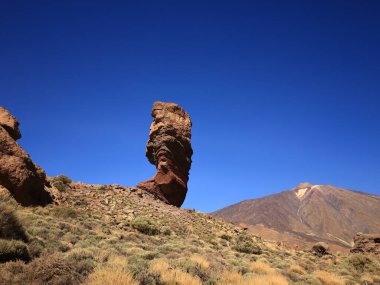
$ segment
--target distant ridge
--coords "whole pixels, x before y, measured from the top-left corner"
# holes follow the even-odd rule
[[[250,230],[266,239],[281,241],[290,246],[310,247],[314,243],[318,241],[328,242],[334,250],[346,250],[352,246],[354,236],[357,232],[370,233],[380,233],[380,196],[327,185],[313,185],[309,183],[302,183],[290,190],[257,199],[248,200],[226,207],[215,212],[213,214],[232,222],[246,224]]]

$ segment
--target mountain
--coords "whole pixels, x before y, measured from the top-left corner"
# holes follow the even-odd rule
[[[281,241],[290,246],[299,246],[308,247],[312,244],[319,241],[328,242],[334,250],[346,250],[352,246],[354,236],[357,232],[370,233],[380,233],[380,196],[341,188],[327,185],[312,185],[308,183],[302,183],[293,189],[258,199],[247,200],[224,208],[212,214],[221,217],[228,221],[246,224],[251,231],[267,239]]]

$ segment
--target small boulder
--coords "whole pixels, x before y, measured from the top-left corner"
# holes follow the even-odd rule
[[[312,250],[316,255],[321,256],[325,255],[330,254],[329,251],[329,245],[327,243],[323,242],[319,242],[315,244],[314,244],[312,248]]]

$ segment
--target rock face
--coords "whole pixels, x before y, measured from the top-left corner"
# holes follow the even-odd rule
[[[189,172],[191,165],[191,157],[193,152],[191,146],[191,128],[192,124],[189,116],[181,107],[173,103],[155,102],[152,110],[153,122],[150,128],[150,132],[146,150],[146,155],[150,162],[156,166],[157,171],[154,177],[136,186],[152,193],[165,202],[180,207],[184,201],[187,193],[187,184],[189,177]]]
[[[351,250],[352,253],[358,253],[371,254],[375,255],[380,256],[380,234],[365,234],[360,232],[355,235],[354,240],[354,246]]]
[[[46,176],[44,171],[37,165],[33,163],[28,154],[20,147],[16,141],[17,139],[21,138],[21,134],[19,130],[19,123],[16,118],[11,115],[6,109],[0,107],[0,185],[6,188],[19,203],[26,206],[31,205],[43,205],[51,202],[52,200],[48,192],[45,191]]]

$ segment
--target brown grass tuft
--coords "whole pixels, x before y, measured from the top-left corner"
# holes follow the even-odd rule
[[[245,277],[239,273],[235,272],[230,272],[226,271],[221,274],[219,280],[217,284],[220,285],[232,285],[230,284],[239,285],[289,285],[288,281],[282,276],[276,273],[271,273],[263,275],[249,275]]]
[[[314,274],[321,282],[324,285],[344,285],[345,283],[343,279],[335,275],[325,271],[318,271],[314,272]]]
[[[274,274],[275,272],[276,271],[272,268],[266,263],[262,261],[258,261],[252,264],[251,263],[250,269],[254,272],[260,274]]]
[[[208,270],[210,266],[210,264],[208,260],[204,257],[200,255],[196,254],[192,255],[194,256],[191,256],[190,260],[194,262],[199,265],[202,270]]]
[[[107,264],[101,267],[99,267],[92,273],[88,277],[88,278],[84,284],[87,285],[138,285],[138,282],[133,279],[132,274],[124,270],[127,264],[127,260],[121,257],[117,256],[112,256],[109,260]]]
[[[306,272],[302,267],[297,264],[292,264],[288,270],[288,272],[291,272],[296,273],[302,275],[306,274]]]
[[[155,260],[151,263],[150,270],[151,272],[159,274],[160,276],[161,281],[165,284],[172,285],[170,284],[187,285],[201,285],[202,283],[200,279],[182,271],[176,268],[171,267],[166,261],[162,259],[157,259],[159,260]]]

